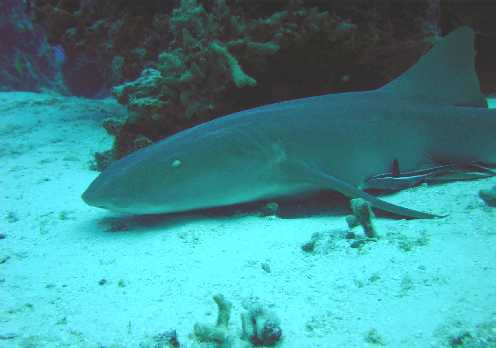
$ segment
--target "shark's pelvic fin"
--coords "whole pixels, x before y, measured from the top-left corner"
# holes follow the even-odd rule
[[[487,102],[480,90],[478,78],[475,71],[474,59],[475,55],[474,46],[474,31],[470,28],[465,26],[457,29],[442,39],[414,65],[399,77],[384,86],[382,90],[395,93],[401,97],[417,99],[435,103],[465,106],[487,107]]]

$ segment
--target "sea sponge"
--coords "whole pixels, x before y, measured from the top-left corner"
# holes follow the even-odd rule
[[[484,190],[480,190],[479,192],[479,196],[485,203],[487,205],[491,207],[496,207],[496,185],[491,188],[492,189]]]
[[[241,314],[242,326],[242,339],[246,340],[256,346],[273,346],[281,340],[282,336],[282,330],[280,326],[280,321],[277,316],[260,305],[258,304],[252,306],[246,313]]]
[[[368,238],[376,238],[377,234],[373,224],[373,220],[375,216],[371,209],[371,206],[369,202],[361,198],[351,199],[351,206],[353,213],[353,215],[346,216],[346,220],[350,229],[355,227],[361,225],[363,230],[365,234]]]

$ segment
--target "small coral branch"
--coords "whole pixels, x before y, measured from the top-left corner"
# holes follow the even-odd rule
[[[198,323],[194,325],[194,334],[196,338],[199,342],[206,343],[213,343],[222,346],[224,346],[229,339],[228,327],[232,305],[232,304],[225,299],[223,295],[217,294],[213,298],[218,308],[218,315],[217,320],[215,325],[205,324],[198,324]]]
[[[231,72],[231,76],[233,81],[238,88],[249,86],[256,86],[257,82],[243,71],[237,59],[230,53],[226,47],[217,42],[212,42],[210,45],[211,50],[224,58],[225,58],[229,66]]]

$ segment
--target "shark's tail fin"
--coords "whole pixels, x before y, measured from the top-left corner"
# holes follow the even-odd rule
[[[396,93],[403,97],[417,99],[435,103],[465,106],[474,106],[487,107],[486,98],[481,94],[478,78],[475,71],[474,60],[475,53],[474,48],[474,31],[468,27],[461,27],[449,34],[441,40],[413,66],[402,75],[381,88],[386,91]]]

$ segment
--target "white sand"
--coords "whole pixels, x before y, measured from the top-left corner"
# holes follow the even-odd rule
[[[148,222],[109,219],[113,214],[84,205],[80,198],[81,193],[98,173],[87,169],[93,152],[108,149],[112,141],[100,125],[105,117],[124,115],[124,110],[112,101],[96,101],[28,93],[0,93],[0,232],[6,236],[0,243],[0,347],[122,347],[152,347],[153,336],[174,328],[184,346],[188,346],[195,322],[214,323],[217,311],[211,296],[221,292],[233,305],[231,324],[233,332],[239,329],[243,302],[258,300],[280,316],[284,339],[281,347],[310,348],[379,346],[365,337],[374,328],[387,347],[447,347],[450,336],[468,331],[474,335],[476,325],[496,320],[496,210],[485,206],[477,195],[478,190],[496,185],[496,178],[411,189],[385,198],[408,207],[450,216],[435,220],[409,220],[377,219],[376,226],[382,238],[359,249],[351,248],[348,241],[339,236],[347,229],[343,215],[287,219],[251,216],[205,216],[200,213]],[[329,237],[328,246],[307,254],[300,248],[316,231]],[[112,227],[126,226],[128,230],[111,232]],[[264,263],[270,267],[270,273],[261,268]]]

